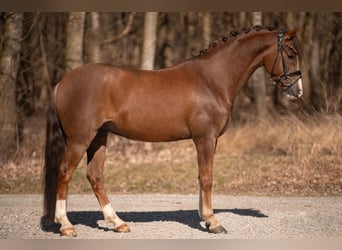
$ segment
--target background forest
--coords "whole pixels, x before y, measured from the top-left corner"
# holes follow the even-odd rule
[[[44,154],[45,122],[51,90],[66,72],[84,63],[101,62],[136,68],[157,69],[170,66],[198,54],[212,42],[233,30],[259,25],[286,29],[301,28],[300,40],[303,54],[301,69],[303,77],[304,95],[299,101],[288,101],[274,87],[263,69],[257,70],[242,90],[235,104],[232,127],[219,148],[218,169],[227,169],[226,165],[233,164],[239,167],[222,175],[223,180],[217,182],[218,190],[247,190],[252,184],[258,190],[263,187],[272,191],[283,192],[284,188],[291,194],[303,193],[308,194],[317,193],[342,194],[341,153],[342,93],[342,13],[304,12],[233,12],[118,13],[79,12],[63,13],[6,13],[0,13],[0,143],[1,192],[40,192],[40,187],[26,188],[41,176]],[[184,158],[193,165],[194,159],[186,158],[189,152],[195,156],[189,144],[177,144],[171,152],[165,145],[129,142],[125,139],[114,137],[111,145],[114,151],[122,153],[107,164],[118,162],[125,167],[133,170],[129,177],[122,172],[123,184],[110,187],[113,192],[139,192],[133,187],[129,188],[127,178],[137,186],[144,182],[133,168],[133,164],[144,164],[140,171],[144,172],[146,165],[174,163],[177,169],[182,164],[174,158]],[[167,191],[171,184],[165,184],[168,173],[156,177],[156,183],[145,183],[145,191],[154,191],[153,186],[164,185]],[[295,163],[281,175],[275,178],[280,169],[272,169],[271,165],[289,164],[301,160],[300,171]],[[255,152],[272,153],[269,166],[262,164],[269,159],[260,158]],[[169,192],[180,192],[190,188],[180,185]],[[236,154],[241,158],[243,153],[247,153],[249,159],[235,159]],[[245,175],[252,165],[256,166],[249,177]],[[107,173],[120,176],[121,170],[117,170]],[[76,191],[89,190],[83,187],[75,187]],[[196,169],[192,167],[190,172],[195,176]],[[146,157],[146,150],[152,155]],[[309,187],[307,193],[303,187]]]

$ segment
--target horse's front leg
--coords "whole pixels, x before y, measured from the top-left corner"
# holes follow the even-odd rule
[[[200,217],[204,220],[208,229],[210,233],[227,233],[226,229],[221,225],[219,221],[215,218],[212,207],[211,194],[212,189],[213,171],[213,162],[215,150],[216,146],[217,138],[201,138],[197,139],[193,139],[196,146],[199,172],[200,195],[199,200],[199,213]]]

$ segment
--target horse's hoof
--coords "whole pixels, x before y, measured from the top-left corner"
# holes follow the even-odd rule
[[[227,234],[227,230],[221,225],[220,224],[213,227],[209,227],[209,229],[208,227],[209,233],[220,234]]]
[[[115,228],[114,227],[114,232],[125,233],[131,232],[130,231],[130,229],[126,223],[124,223],[119,226]]]
[[[77,235],[75,230],[73,226],[68,226],[66,227],[61,227],[60,230],[62,236],[69,236],[76,237]]]

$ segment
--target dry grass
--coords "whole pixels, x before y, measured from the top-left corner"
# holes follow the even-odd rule
[[[215,158],[214,179],[214,193],[237,195],[276,195],[311,196],[342,195],[342,116],[337,115],[322,115],[302,117],[301,120],[291,115],[278,117],[244,125],[233,124],[224,135],[220,138]],[[184,141],[169,143],[156,143],[151,150],[142,143],[129,141],[112,136],[109,141],[105,171],[106,186],[109,193],[198,193],[197,174],[197,164],[194,147],[191,141]],[[1,166],[0,181],[0,193],[41,193],[43,154],[44,132],[42,119],[37,119],[32,121],[25,133],[29,139],[24,144],[24,149],[20,152],[15,162]],[[70,187],[70,193],[91,193],[90,186],[85,177],[85,160],[83,160],[74,175]]]
[[[261,121],[255,125],[250,124],[240,127],[231,128],[224,137],[218,150],[218,168],[223,164],[223,171],[227,166],[233,168],[225,178],[225,182],[217,186],[220,192],[227,190],[237,194],[249,194],[296,195],[342,195],[342,160],[341,156],[342,144],[342,117],[338,115],[321,116],[307,117],[303,121],[294,116],[278,117],[274,120]],[[219,169],[215,172],[220,176]],[[222,179],[221,175],[218,180]]]

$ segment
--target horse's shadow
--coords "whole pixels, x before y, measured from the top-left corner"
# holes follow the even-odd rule
[[[178,210],[174,211],[159,211],[137,212],[117,212],[117,215],[122,219],[127,222],[136,222],[145,223],[159,221],[171,221],[181,223],[195,229],[202,231],[206,231],[206,229],[200,225],[201,220],[199,216],[197,210]],[[100,229],[106,231],[113,230],[108,227],[103,227],[98,224],[98,221],[104,219],[101,211],[74,211],[72,212],[68,212],[68,217],[71,223],[75,225],[79,224],[94,228]],[[264,218],[269,217],[258,210],[252,209],[215,209],[214,212],[215,214],[224,213],[231,213],[242,216],[247,216],[260,218]],[[59,233],[59,225],[47,220],[43,217],[41,219],[41,227],[43,231],[50,232]]]

